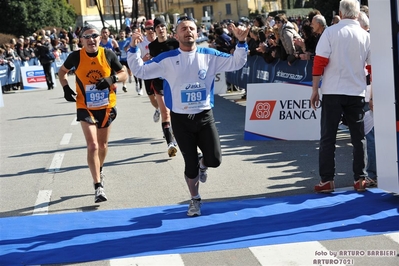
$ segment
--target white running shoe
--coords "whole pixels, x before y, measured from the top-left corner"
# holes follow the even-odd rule
[[[137,83],[136,85],[136,91],[138,94],[139,91],[139,87]]]
[[[191,199],[187,213],[187,215],[191,217],[200,216],[201,214],[201,210],[200,208],[202,204],[201,201],[201,199]]]
[[[156,109],[153,116],[153,119],[155,123],[159,122],[160,118],[160,110],[158,109]]]
[[[199,178],[200,182],[205,183],[207,180],[208,175],[207,174],[207,169],[209,168],[205,167],[207,168],[203,168],[199,167]]]
[[[169,142],[168,149],[168,153],[169,157],[173,157],[176,156],[177,150],[176,146],[172,141],[170,144]]]
[[[205,183],[207,180],[208,175],[207,174],[208,167],[207,167],[202,164],[205,167],[201,167],[201,160],[203,160],[203,155],[201,152],[199,155],[198,153],[199,165],[199,178],[200,182]]]
[[[138,95],[143,95],[143,89],[141,87],[138,92]]]
[[[105,201],[107,201],[107,197],[106,196],[103,188],[102,187],[98,187],[95,191],[95,203],[99,203]]]

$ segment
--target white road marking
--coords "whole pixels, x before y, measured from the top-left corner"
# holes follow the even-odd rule
[[[72,136],[72,133],[65,133],[60,143],[60,145],[65,145],[69,144],[70,141]]]
[[[76,120],[76,116],[73,121],[72,120],[71,125],[77,125],[81,122],[77,121]]]
[[[53,158],[52,162],[48,170],[48,171],[53,172],[58,172],[61,166],[65,153],[55,153],[54,157]]]
[[[40,190],[37,197],[35,204],[35,207],[33,211],[33,215],[44,215],[48,214],[48,208],[52,192],[52,190]]]
[[[158,265],[166,266],[170,265],[171,266],[184,266],[184,262],[179,254],[169,254],[165,255],[160,255],[150,256],[136,257],[128,258],[116,259],[110,260],[110,266],[160,266]]]
[[[293,243],[273,245],[266,246],[250,247],[250,250],[260,263],[262,265],[286,266],[313,265],[313,260],[322,259],[330,259],[334,258],[326,248],[320,243],[316,241],[307,242]]]
[[[399,232],[394,233],[384,234],[384,236],[385,236],[399,244]]]

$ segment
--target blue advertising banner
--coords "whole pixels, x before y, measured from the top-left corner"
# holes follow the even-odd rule
[[[274,79],[272,82],[294,83],[295,84],[305,84],[311,86],[312,82],[312,73],[313,61],[309,60],[296,60],[292,65],[288,65],[287,61],[281,61],[275,65],[273,75]]]
[[[20,61],[17,61],[17,59],[14,63],[15,66],[13,70],[8,72],[8,84],[15,84],[20,82],[21,80],[21,72]]]
[[[227,72],[226,77],[227,81],[242,88],[247,89],[247,84],[254,83],[289,83],[306,85],[311,86],[312,82],[312,74],[313,60],[297,60],[290,66],[287,61],[282,61],[277,59],[271,64],[265,62],[265,60],[260,56],[249,56],[246,64],[242,69],[232,72]]]
[[[3,64],[5,65],[0,65],[0,81],[3,87],[4,86],[8,84],[9,77],[8,79],[9,69],[9,68],[7,64]]]

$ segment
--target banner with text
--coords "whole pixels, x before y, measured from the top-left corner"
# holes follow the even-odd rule
[[[282,83],[271,83],[269,84],[248,84],[248,88],[246,108],[245,130],[244,139],[247,140],[318,140],[320,137],[320,117],[321,113],[320,109],[313,110],[310,103],[311,87],[302,85]]]
[[[247,84],[256,83],[282,83],[284,82],[298,84],[302,84],[311,86],[312,80],[312,74],[313,60],[297,60],[289,66],[287,61],[282,61],[277,59],[271,64],[265,62],[265,60],[260,56],[249,56],[246,64],[242,69],[231,72],[226,72],[226,77],[227,81],[242,88],[247,89]]]

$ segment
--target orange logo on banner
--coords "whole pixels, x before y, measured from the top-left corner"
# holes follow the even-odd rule
[[[271,117],[276,103],[276,101],[256,101],[251,115],[250,120],[270,120]]]

